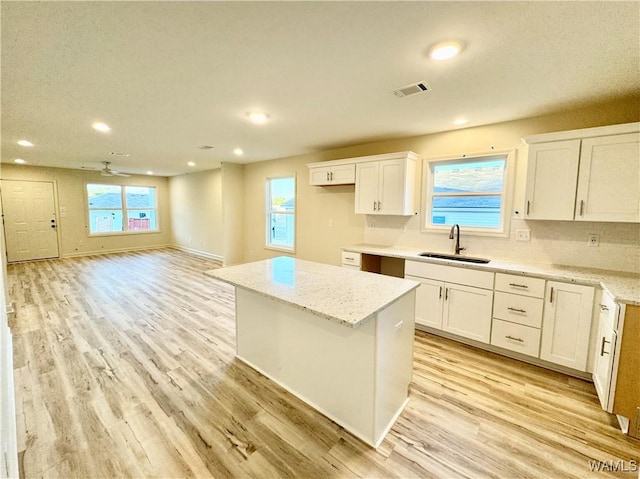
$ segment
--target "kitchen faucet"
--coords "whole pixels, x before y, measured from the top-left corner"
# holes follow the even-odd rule
[[[454,228],[456,231],[455,240],[455,255],[459,255],[461,251],[467,249],[463,247],[460,247],[460,228],[459,224],[455,224],[451,227],[449,239],[454,239]]]

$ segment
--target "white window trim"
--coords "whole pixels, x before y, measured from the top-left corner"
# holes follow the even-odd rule
[[[160,218],[158,204],[158,190],[157,186],[140,184],[128,184],[100,182],[87,181],[84,185],[85,209],[86,227],[87,237],[115,236],[133,235],[150,234],[156,234],[161,232],[160,225]],[[91,228],[90,224],[91,220],[90,214],[92,210],[89,206],[88,185],[94,185],[117,186],[121,187],[122,203],[122,208],[94,208],[96,209],[105,210],[122,211],[123,217],[123,231],[91,233]],[[126,210],[149,210],[151,209],[156,211],[156,229],[152,230],[148,230],[134,231],[128,230],[128,224],[125,220],[127,216]],[[132,187],[153,188],[155,191],[155,206],[146,208],[127,208],[126,203],[125,187]]]
[[[290,174],[286,174],[274,176],[270,176],[265,179],[265,249],[288,253],[295,253],[296,251],[298,221],[297,220],[297,184],[298,184],[295,172]],[[294,207],[292,212],[278,212],[278,214],[289,214],[293,216],[294,220],[294,231],[293,246],[289,248],[270,244],[270,237],[271,227],[270,223],[271,205],[271,180],[280,179],[284,179],[287,178],[293,178],[294,182]]]
[[[463,162],[473,162],[483,158],[502,156],[506,157],[504,178],[502,194],[503,206],[501,213],[501,229],[494,229],[476,228],[468,226],[463,226],[465,234],[477,236],[504,237],[509,237],[511,214],[513,202],[513,196],[516,154],[516,149],[506,149],[502,150],[493,150],[468,154],[463,154],[425,159],[423,161],[422,187],[423,195],[421,204],[422,212],[421,232],[429,233],[438,232],[449,233],[452,225],[431,225],[431,209],[433,194],[433,170],[432,165],[454,161]]]

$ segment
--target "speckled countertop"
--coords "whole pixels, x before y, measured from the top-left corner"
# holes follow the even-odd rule
[[[367,244],[356,244],[342,249],[346,251],[401,258],[408,260],[420,261],[473,269],[523,275],[587,285],[599,286],[611,293],[617,302],[636,305],[640,305],[640,275],[635,274],[597,269],[582,268],[560,265],[518,263],[492,259],[489,264],[479,264],[431,258],[419,257],[418,253],[425,251],[425,249]]]
[[[417,287],[420,283],[413,281],[369,273],[287,257],[279,257],[271,259],[207,271],[205,274],[225,282],[314,313],[319,316],[353,327],[358,327],[376,313]]]

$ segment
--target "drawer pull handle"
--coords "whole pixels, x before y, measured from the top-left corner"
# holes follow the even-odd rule
[[[604,338],[603,336],[601,346],[600,356],[602,356],[605,354],[611,354],[603,349],[605,348],[605,344],[610,344],[611,342],[606,340],[605,336]]]
[[[508,307],[507,309],[510,311],[515,312],[522,313],[526,314],[526,310],[516,308]]]
[[[552,286],[550,289],[550,303],[553,303],[554,289]]]
[[[443,289],[441,285],[439,288],[439,299],[442,299],[442,291]]]
[[[448,289],[450,288],[445,288],[445,301],[448,300]]]
[[[513,287],[520,288],[528,289],[528,286],[526,285],[514,283],[509,283],[509,285]]]
[[[515,341],[523,343],[524,341],[524,340],[520,338],[516,338],[509,335],[506,335],[505,338]]]
[[[602,304],[600,304],[600,307],[602,311],[608,311],[609,309],[606,305]]]

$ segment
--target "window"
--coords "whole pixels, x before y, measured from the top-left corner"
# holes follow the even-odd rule
[[[289,177],[268,178],[266,182],[266,246],[272,248],[290,251],[294,251],[295,239],[295,176],[287,176]]]
[[[508,231],[507,222],[509,179],[509,167],[511,152],[506,152],[468,157],[429,161],[426,171],[425,229],[448,229],[456,223],[470,231],[503,235]]]
[[[89,218],[89,235],[100,234],[158,231],[157,216],[156,191],[155,187],[130,186],[95,184],[86,184]]]

